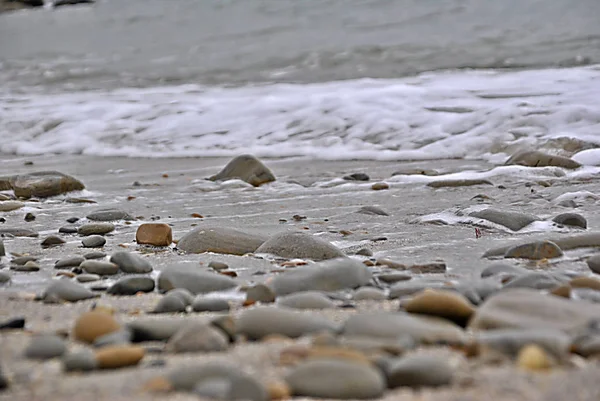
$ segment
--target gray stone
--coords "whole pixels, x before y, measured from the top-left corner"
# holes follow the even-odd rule
[[[98,259],[102,259],[106,257],[106,255],[104,252],[98,251],[94,251],[84,254],[84,258],[87,260]]]
[[[170,338],[166,346],[168,352],[178,353],[197,352],[218,352],[225,351],[229,345],[229,341],[226,335],[220,330],[209,324],[200,322],[189,324],[183,327],[175,334]]]
[[[426,185],[433,188],[454,187],[472,186],[479,185],[494,185],[491,181],[484,179],[456,179],[454,180],[439,180],[430,182]]]
[[[379,370],[367,364],[341,359],[321,359],[309,360],[298,365],[284,379],[290,387],[294,396],[334,399],[367,399],[378,398],[382,396],[386,387],[385,379]]]
[[[37,261],[37,258],[33,256],[21,256],[11,259],[11,263],[15,265],[24,265],[28,262],[33,261]]]
[[[2,257],[6,255],[4,243],[3,242],[1,238],[0,241],[0,257]]]
[[[590,321],[600,316],[600,305],[593,304],[583,301],[577,302],[551,295],[544,295],[535,290],[525,289],[506,289],[492,296],[479,307],[470,322],[469,327],[474,330],[487,330],[508,328],[521,329],[552,329],[561,330],[567,333],[572,333]]]
[[[336,332],[338,328],[336,324],[324,318],[298,312],[288,309],[268,306],[270,307],[258,307],[246,310],[240,315],[236,322],[237,332],[245,335],[252,340],[258,340],[266,336],[273,334],[280,334],[292,338],[296,338],[307,334],[323,332]]]
[[[393,272],[389,273],[379,273],[375,276],[377,280],[390,284],[394,284],[399,282],[408,281],[412,279],[412,276],[406,273],[396,272]]]
[[[5,189],[12,189],[16,197],[24,198],[37,197],[42,198],[54,196],[73,191],[83,190],[86,187],[79,181],[72,177],[56,171],[43,171],[9,177],[0,177],[0,188]]]
[[[430,344],[442,343],[461,344],[465,341],[466,336],[463,330],[458,326],[444,319],[422,316],[413,315],[400,312],[396,313],[384,312],[372,312],[353,315],[346,320],[343,331],[344,335],[353,336],[361,336],[383,338],[396,338],[400,336],[409,336],[419,343]]]
[[[495,276],[516,276],[524,274],[530,271],[520,267],[503,262],[498,262],[490,264],[481,271],[481,277],[484,278]]]
[[[36,335],[32,337],[24,352],[24,357],[31,359],[37,359],[44,360],[62,356],[66,352],[67,348],[66,343],[63,339],[56,335],[45,334],[41,335]]]
[[[87,260],[80,264],[81,269],[88,273],[102,275],[113,275],[119,273],[119,267],[114,263],[96,260]]]
[[[250,302],[272,303],[276,300],[276,296],[273,290],[269,287],[264,284],[260,283],[248,288],[246,292],[246,300]]]
[[[66,241],[61,238],[57,236],[52,235],[47,237],[42,241],[41,246],[45,248],[50,247],[56,246],[63,245]]]
[[[138,292],[142,292],[146,293],[154,291],[155,287],[155,282],[152,278],[148,277],[125,277],[120,279],[107,290],[107,294],[118,295],[129,295],[129,296],[137,294]]]
[[[324,309],[335,308],[336,304],[328,297],[321,292],[313,291],[302,291],[278,298],[277,303],[278,305],[294,309]]]
[[[55,264],[53,268],[60,269],[72,267],[76,267],[80,265],[81,263],[85,261],[85,258],[84,258],[80,256],[75,256],[73,257],[66,258],[58,260]]]
[[[0,271],[0,284],[6,283],[10,282],[11,278],[10,274],[9,274],[6,272]]]
[[[94,352],[88,349],[84,349],[73,352],[69,352],[63,356],[62,362],[63,364],[63,368],[65,372],[86,372],[95,370],[97,368],[97,364]]]
[[[63,278],[58,280],[55,280],[47,287],[42,295],[42,299],[46,302],[58,302],[62,301],[75,302],[82,300],[94,298],[99,296],[85,287],[67,278]]]
[[[389,388],[394,388],[403,386],[415,388],[426,387],[437,387],[451,384],[454,374],[454,370],[445,358],[432,355],[425,355],[415,354],[392,361],[386,370],[387,382]]]
[[[135,273],[139,274],[148,273],[153,271],[152,265],[145,259],[138,255],[128,252],[124,251],[115,252],[111,257],[109,261],[119,266],[120,270],[125,273]]]
[[[283,232],[273,236],[263,243],[254,253],[263,253],[275,255],[280,257],[293,259],[294,258],[309,259],[318,261],[343,257],[345,256],[343,252],[330,243],[306,233],[300,232]]]
[[[587,228],[587,220],[581,215],[577,213],[563,213],[556,216],[552,219],[555,223],[570,226],[577,227],[585,229]]]
[[[220,380],[226,380],[230,382],[228,392],[223,399],[234,401],[242,400],[253,401],[269,401],[269,396],[265,388],[255,379],[233,365],[216,362],[211,362],[199,365],[183,366],[175,369],[166,376],[168,380],[176,391],[191,391],[198,387],[205,388],[203,383],[207,381]]]
[[[380,208],[375,206],[363,206],[356,212],[359,213],[364,214],[371,215],[390,216],[387,212]]]
[[[58,232],[64,234],[74,234],[78,232],[76,227],[64,227],[64,226],[59,228]]]
[[[0,212],[8,212],[16,210],[21,208],[25,205],[23,203],[19,201],[9,200],[7,201],[0,201]]]
[[[276,179],[272,172],[260,161],[252,155],[240,155],[231,160],[219,173],[209,178],[211,181],[224,181],[234,179],[240,179],[256,187],[269,182],[275,181]]]
[[[81,283],[85,283],[92,282],[100,280],[101,277],[99,275],[95,274],[80,274],[76,276],[76,280]]]
[[[82,240],[82,245],[86,248],[95,248],[102,247],[106,244],[106,240],[103,236],[97,235],[90,235]]]
[[[356,253],[356,255],[364,256],[369,257],[373,256],[373,252],[369,249],[365,248],[360,248]]]
[[[207,298],[200,295],[196,297],[192,303],[192,309],[196,312],[221,312],[230,310],[230,305],[226,300],[217,298]]]
[[[385,300],[388,298],[384,291],[377,288],[371,287],[361,287],[354,293],[353,298],[355,301],[372,300],[380,301]]]
[[[255,252],[258,247],[267,239],[263,236],[247,233],[234,229],[215,226],[206,226],[204,227],[199,227],[184,235],[178,242],[178,248],[189,253],[202,253],[209,252],[227,254],[242,255]]]
[[[185,312],[187,306],[185,302],[176,294],[172,294],[168,293],[162,297],[152,311],[152,313],[174,313]]]
[[[544,289],[552,289],[558,287],[563,283],[557,277],[545,272],[529,272],[516,277],[504,285],[504,288],[527,288],[543,290]]]
[[[535,344],[541,347],[556,358],[562,360],[568,355],[571,343],[571,337],[561,331],[553,329],[498,329],[496,330],[484,331],[477,333],[474,340],[480,353],[485,353],[490,351],[499,353],[515,359],[523,346],[530,344]]]
[[[535,221],[540,220],[539,218],[533,215],[517,212],[507,211],[490,208],[479,211],[470,213],[469,216],[483,219],[506,227],[513,231],[518,231]]]
[[[576,169],[582,166],[581,164],[569,158],[553,155],[546,154],[538,151],[522,151],[514,154],[504,163],[507,165],[520,165],[530,167],[541,167],[554,166],[569,169]]]
[[[231,390],[231,381],[226,378],[214,378],[201,381],[194,387],[193,392],[194,394],[199,396],[204,399],[204,398],[218,400],[229,400],[228,395]]]
[[[101,348],[106,346],[117,345],[125,345],[130,344],[132,339],[132,335],[131,331],[127,329],[125,329],[112,332],[96,338],[93,343],[94,348]]]
[[[225,270],[229,268],[228,264],[224,263],[225,262],[214,261],[210,261],[208,265],[208,266],[216,271],[218,271]]]
[[[367,174],[363,173],[353,173],[343,177],[344,180],[353,181],[368,181],[371,179],[370,178]]]
[[[37,262],[33,261],[29,261],[22,265],[11,266],[11,270],[17,271],[20,272],[35,272],[40,270],[40,266]]]
[[[167,341],[182,327],[189,323],[189,320],[182,318],[169,318],[161,317],[161,319],[140,319],[127,323],[126,326],[132,335],[131,340],[132,342],[155,341]]]
[[[134,218],[126,212],[118,209],[108,208],[110,209],[102,209],[94,212],[86,216],[88,220],[104,222],[108,221],[125,220],[134,220]]]
[[[401,298],[409,296],[426,289],[434,289],[443,288],[446,286],[444,281],[436,279],[432,280],[424,279],[415,279],[417,280],[403,281],[396,283],[390,287],[389,294],[389,298],[392,299]]]
[[[595,254],[597,255],[593,255],[586,260],[586,262],[590,270],[597,274],[600,274],[600,254]]]
[[[112,232],[115,228],[114,224],[106,222],[100,222],[96,223],[90,223],[82,225],[78,229],[78,233],[83,236],[96,235],[103,235]]]
[[[29,229],[13,228],[1,228],[0,231],[0,236],[26,237],[30,237],[34,238],[40,236],[38,235],[40,234],[35,231]]]
[[[25,326],[25,318],[23,317],[17,316],[19,317],[12,317],[6,320],[0,321],[0,332],[1,330],[12,329],[23,329]]]
[[[201,267],[194,263],[181,263],[164,267],[158,278],[158,289],[163,292],[171,290],[175,288],[185,288],[193,294],[206,293],[216,291],[220,291],[232,288],[238,284],[231,278],[226,276],[203,270]]]
[[[318,291],[331,292],[346,289],[356,288],[366,284],[371,280],[372,274],[368,267],[359,261],[348,258],[342,258],[323,262],[312,265],[301,266],[279,275],[275,277],[271,284],[271,286],[277,295],[285,295],[302,291]]]

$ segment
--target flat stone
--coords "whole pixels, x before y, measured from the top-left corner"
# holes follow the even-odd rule
[[[592,289],[600,292],[600,280],[594,277],[589,277],[581,276],[571,279],[568,284],[573,288],[583,288]]]
[[[98,251],[91,251],[93,252],[89,252],[83,255],[86,260],[102,259],[106,257],[106,255],[104,252]]]
[[[586,229],[587,227],[587,220],[581,215],[577,213],[563,213],[556,216],[552,219],[555,223],[564,225]]]
[[[25,204],[19,201],[7,200],[9,201],[0,201],[0,212],[8,212],[16,210],[22,208]]]
[[[345,256],[342,251],[330,243],[306,233],[300,232],[284,232],[275,235],[270,238],[254,251],[257,253],[265,253],[291,259],[296,258],[313,260],[318,261],[343,257]]]
[[[224,380],[228,381],[229,385],[227,389],[227,394],[223,396],[223,400],[239,401],[243,400],[254,401],[269,401],[267,390],[255,379],[235,366],[228,364],[217,362],[210,362],[202,364],[183,366],[175,369],[168,374],[166,379],[173,389],[177,391],[191,391],[200,386],[207,381],[220,380]]]
[[[220,291],[232,288],[238,284],[230,277],[204,270],[198,265],[194,263],[179,263],[163,268],[158,278],[158,289],[163,292],[171,290],[175,288],[185,288],[193,294],[206,293],[216,291]]]
[[[122,210],[110,208],[108,209],[102,209],[89,214],[86,217],[88,220],[106,222],[106,221],[127,220],[134,220],[134,218],[126,212]]]
[[[546,289],[553,289],[564,283],[556,276],[545,272],[528,272],[510,280],[509,282],[504,285],[504,288],[527,288],[543,290]]]
[[[596,248],[600,247],[600,233],[587,233],[585,234],[563,236],[545,239],[539,241],[549,241],[555,244],[563,251],[581,248]],[[523,242],[513,243],[510,245],[496,248],[489,250],[484,253],[483,257],[488,257],[503,256],[507,250],[516,245],[523,244]],[[525,244],[530,242],[524,242]]]
[[[104,369],[113,369],[137,365],[142,359],[144,357],[145,351],[143,347],[128,345],[114,345],[100,348],[95,353],[96,360],[99,368]]]
[[[544,349],[559,360],[564,360],[569,354],[571,343],[571,337],[560,330],[552,329],[495,329],[497,330],[483,331],[477,333],[474,340],[480,354],[485,354],[491,352],[498,353],[512,358],[516,358],[523,347],[529,344],[536,344]]]
[[[206,323],[192,323],[183,327],[174,335],[170,338],[166,346],[166,351],[176,353],[201,352],[218,352],[225,351],[229,346],[229,341],[226,335],[220,330]]]
[[[335,308],[336,304],[328,297],[324,294],[316,291],[302,291],[278,298],[277,303],[278,305],[294,309],[326,309]]]
[[[119,266],[120,270],[125,273],[138,274],[149,273],[153,271],[152,266],[149,261],[145,259],[138,255],[129,252],[123,251],[117,251],[111,257],[109,261]]]
[[[85,258],[84,258],[80,256],[76,256],[72,257],[61,259],[56,262],[54,266],[55,269],[62,269],[72,267],[76,267],[78,266],[85,261]]]
[[[421,387],[436,387],[450,385],[453,379],[454,373],[454,369],[445,358],[432,355],[424,355],[416,354],[392,361],[386,370],[387,382],[389,388],[404,387],[420,388]]]
[[[297,366],[284,378],[290,387],[294,396],[333,399],[371,399],[381,397],[385,391],[386,385],[384,376],[375,368],[369,364],[354,362],[343,359],[321,359],[309,360]]]
[[[178,248],[189,253],[201,253],[210,252],[224,254],[242,255],[254,252],[265,242],[266,238],[262,236],[243,232],[238,230],[224,227],[209,226],[199,227],[184,235],[178,242]]]
[[[591,271],[597,274],[600,274],[600,254],[596,254],[598,255],[593,255],[586,260],[586,262],[588,266]]]
[[[88,273],[101,275],[113,275],[119,273],[119,267],[114,263],[96,260],[87,260],[80,264],[81,269]]]
[[[47,237],[42,241],[41,246],[45,248],[50,247],[62,245],[66,243],[66,241],[61,238],[57,236],[52,235]]]
[[[186,312],[186,308],[187,306],[183,299],[176,294],[168,293],[162,297],[152,311],[152,313],[171,313]]]
[[[223,181],[235,179],[240,179],[256,187],[276,180],[276,179],[272,172],[260,161],[252,155],[245,154],[238,156],[233,159],[217,174],[208,178],[213,181]]]
[[[0,178],[0,187],[5,187],[7,182],[10,187],[5,189],[13,189],[15,196],[22,198],[29,198],[33,197],[44,198],[54,196],[73,191],[77,191],[85,189],[84,184],[72,177],[56,171],[43,171],[26,174]]]
[[[517,212],[507,211],[490,208],[470,213],[469,216],[486,220],[508,228],[513,231],[518,231],[532,223],[541,219],[533,215]]]
[[[389,294],[389,298],[392,299],[401,298],[415,294],[426,289],[433,289],[442,288],[446,286],[443,280],[434,280],[414,279],[409,281],[401,281],[394,284],[390,287]]]
[[[530,167],[541,167],[554,166],[569,169],[576,169],[582,166],[581,164],[569,158],[559,156],[546,154],[538,151],[523,151],[513,154],[505,163],[505,165],[520,165]]]
[[[24,265],[28,262],[32,261],[33,262],[37,261],[37,258],[33,256],[20,256],[12,259],[11,258],[11,263],[15,265]]]
[[[246,310],[240,315],[236,322],[237,332],[245,335],[252,340],[259,340],[264,337],[274,334],[283,335],[292,338],[296,338],[311,333],[328,332],[336,332],[338,328],[334,323],[319,316],[314,316],[284,308],[272,307],[265,306]]]
[[[475,311],[475,309],[468,299],[458,293],[452,291],[439,289],[427,289],[418,293],[403,306],[407,312],[412,313],[436,316],[450,320],[462,326],[466,324]]]
[[[363,173],[353,173],[343,177],[344,180],[353,181],[368,181],[371,179],[370,178],[367,174]]]
[[[464,331],[458,326],[444,319],[423,316],[419,316],[400,312],[396,313],[386,312],[371,312],[367,313],[361,313],[353,315],[346,320],[342,333],[348,336],[360,336],[374,338],[397,338],[401,336],[409,336],[419,343],[428,344],[444,343],[457,344],[462,344],[466,338]]]
[[[229,265],[227,263],[216,261],[210,261],[208,265],[208,266],[216,271],[220,271],[229,269]]]
[[[359,213],[363,214],[372,215],[389,216],[389,213],[378,207],[374,206],[363,206],[356,212]]]
[[[172,229],[168,224],[162,223],[144,223],[137,228],[136,235],[136,241],[138,244],[158,246],[170,246],[173,241],[172,236]]]
[[[37,262],[33,261],[28,261],[23,265],[21,265],[11,266],[11,270],[12,270],[20,272],[34,272],[39,271],[41,267]]]
[[[459,187],[481,185],[494,185],[491,181],[484,179],[457,179],[455,180],[438,180],[427,183],[428,187],[436,188],[449,187]]]
[[[72,332],[74,339],[85,343],[92,344],[97,338],[110,333],[115,332],[121,329],[120,325],[111,314],[101,311],[92,310],[84,313],[80,316],[79,316],[75,322]]]
[[[407,281],[413,279],[411,278],[413,277],[406,273],[396,272],[393,272],[389,273],[380,273],[375,276],[377,279],[385,283],[391,284],[395,284],[395,283]]]
[[[525,244],[517,245],[508,249],[504,255],[505,258],[517,258],[534,260],[549,259],[555,258],[563,256],[563,252],[557,244],[547,240],[545,241],[538,241]]]
[[[55,280],[47,287],[42,295],[42,299],[46,302],[58,302],[62,301],[75,302],[82,300],[94,298],[99,296],[80,284],[77,283],[66,278],[61,278],[63,279]]]
[[[94,352],[88,349],[82,349],[80,350],[66,353],[63,357],[62,361],[64,372],[87,372],[95,370],[97,367],[97,363]]]
[[[208,298],[201,296],[197,296],[192,303],[192,307],[193,311],[198,312],[220,312],[229,311],[230,307],[229,302],[223,299],[217,298]]]
[[[115,228],[114,224],[105,222],[106,223],[90,223],[82,225],[78,229],[78,233],[83,236],[96,235],[103,235],[112,232]]]
[[[56,335],[45,334],[41,335],[36,335],[32,337],[24,352],[24,357],[31,359],[37,359],[44,360],[62,356],[66,352],[67,348],[66,343],[63,339]]]
[[[385,190],[389,189],[389,184],[388,184],[384,182],[379,182],[372,184],[371,189],[377,191],[381,190]]]
[[[97,281],[101,279],[101,276],[96,274],[80,274],[76,276],[76,280],[81,283],[86,283],[93,282]]]
[[[29,229],[15,228],[1,228],[0,231],[0,236],[4,236],[23,237],[32,237],[34,238],[40,236],[38,235],[40,234],[35,231]]]
[[[155,282],[152,278],[148,277],[125,277],[120,279],[107,290],[107,293],[113,295],[127,295],[129,296],[137,294],[138,292],[142,292],[146,293],[154,291],[155,287]]]
[[[276,276],[272,281],[271,286],[277,295],[287,295],[295,292],[308,291],[318,291],[331,292],[346,289],[356,288],[365,285],[371,280],[372,274],[368,267],[356,260],[348,258],[342,258],[340,259],[334,259],[312,265],[301,266]]]
[[[59,233],[66,234],[74,234],[78,232],[77,228],[73,227],[60,227],[58,231]]]
[[[354,293],[353,298],[356,301],[362,301],[366,300],[377,301],[387,300],[387,296],[385,292],[380,289],[372,287],[361,287]]]
[[[567,333],[572,333],[593,319],[597,319],[600,313],[600,305],[593,304],[583,301],[573,301],[551,295],[544,295],[535,290],[525,289],[506,289],[490,297],[479,307],[469,324],[470,328],[474,330],[485,330],[511,328],[518,329],[554,329],[563,331]]]
[[[80,220],[79,219],[78,217],[71,217],[65,220],[67,221],[67,222],[72,224]]]
[[[246,302],[252,302],[271,303],[275,301],[276,295],[272,289],[264,284],[260,283],[248,288],[246,292]]]

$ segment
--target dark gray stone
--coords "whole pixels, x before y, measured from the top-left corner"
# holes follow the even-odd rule
[[[508,228],[513,231],[518,231],[535,221],[540,220],[539,218],[533,215],[517,212],[507,211],[490,208],[479,211],[470,213],[469,216],[484,219]]]
[[[145,259],[138,255],[128,252],[124,251],[115,252],[111,257],[109,261],[119,266],[120,270],[125,273],[136,273],[138,274],[149,273],[153,271],[152,265]]]
[[[155,282],[152,278],[148,277],[125,277],[120,279],[107,290],[107,294],[118,295],[129,295],[129,296],[137,294],[138,292],[142,292],[146,293],[154,291],[155,287]]]
[[[81,269],[88,273],[102,275],[113,275],[119,273],[119,267],[114,263],[96,260],[87,260],[80,264]]]
[[[371,179],[370,178],[367,174],[363,173],[353,173],[349,175],[343,177],[344,180],[353,181],[368,181]]]
[[[577,213],[563,213],[554,217],[553,220],[555,223],[570,226],[577,227],[585,229],[587,228],[587,220],[581,215]]]
[[[74,234],[78,232],[77,228],[73,227],[60,227],[58,231],[59,233],[66,234]]]
[[[83,247],[88,248],[95,248],[102,247],[106,244],[106,240],[103,236],[97,235],[92,235],[83,239],[82,242]]]
[[[252,155],[242,155],[234,158],[217,174],[209,178],[211,181],[224,181],[234,179],[240,179],[256,187],[269,182],[275,181],[276,179],[272,172],[260,161]]]
[[[104,222],[110,221],[123,220],[134,220],[134,218],[126,212],[118,209],[108,208],[110,209],[102,209],[89,214],[85,217],[89,220]]]
[[[598,255],[593,255],[586,260],[586,262],[590,270],[597,274],[600,274],[600,254],[596,254]]]
[[[387,382],[389,388],[394,388],[403,386],[415,388],[426,387],[437,387],[451,384],[454,374],[454,369],[445,358],[432,355],[420,355],[418,354],[405,357],[391,362],[386,370]]]
[[[45,248],[50,247],[57,246],[65,244],[66,241],[59,237],[52,235],[47,237],[41,242],[41,246]]]
[[[82,225],[78,229],[78,233],[83,236],[96,235],[103,235],[112,232],[115,228],[114,224],[105,222],[100,222],[96,223],[90,223]]]
[[[66,258],[58,260],[55,264],[53,268],[59,269],[72,267],[76,267],[78,266],[85,261],[85,258],[84,258],[80,256],[75,256],[73,257]]]
[[[375,206],[363,206],[356,212],[359,213],[364,214],[371,215],[390,216],[387,212],[380,208]]]
[[[176,294],[167,293],[167,294],[163,296],[153,310],[152,313],[171,313],[186,312],[186,303]]]

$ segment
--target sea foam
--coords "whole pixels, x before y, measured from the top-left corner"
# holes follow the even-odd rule
[[[574,68],[521,71],[448,71],[392,80],[363,79],[315,84],[278,84],[225,88],[194,85],[64,93],[29,93],[0,90],[0,153],[28,155],[54,153],[138,157],[230,156],[251,152],[260,157],[308,156],[320,159],[424,160],[446,158],[471,158],[500,163],[514,151],[525,148],[545,148],[552,153],[559,150],[557,138],[572,138],[587,142],[589,148],[600,144],[600,65]],[[599,163],[597,154],[580,157],[581,162]]]

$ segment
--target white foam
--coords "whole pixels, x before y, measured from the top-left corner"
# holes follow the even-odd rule
[[[577,153],[573,155],[572,159],[584,165],[596,166],[600,166],[600,149],[588,149]]]
[[[28,94],[0,91],[0,152],[27,155],[57,153],[142,157],[225,156],[249,153],[262,157],[307,156],[324,159],[423,160],[445,158],[481,158],[495,162],[502,162],[509,153],[523,147],[538,147],[547,140],[559,137],[573,137],[599,144],[600,112],[600,67],[520,71],[466,71],[422,74],[415,77],[392,80],[365,79],[315,84],[279,84],[230,88],[202,87],[197,85],[49,94]]]

